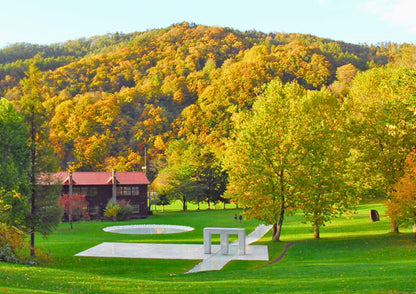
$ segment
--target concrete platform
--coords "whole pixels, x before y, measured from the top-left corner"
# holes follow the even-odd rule
[[[204,254],[204,245],[192,244],[171,244],[149,243],[121,243],[105,242],[77,254],[74,256],[95,257],[122,258],[162,259],[176,259],[199,260],[210,258],[213,254]],[[247,251],[245,255],[238,255],[238,245],[230,245],[230,254],[224,256],[224,258],[235,260],[268,260],[268,253],[267,246],[253,245],[247,247]],[[220,251],[220,245],[212,245],[213,252],[217,252]]]
[[[76,256],[91,257],[126,258],[159,259],[177,259],[202,260],[199,264],[186,273],[192,273],[202,271],[219,270],[227,263],[232,260],[258,260],[265,261],[269,260],[268,251],[268,247],[264,245],[250,245],[246,246],[246,255],[238,255],[239,248],[237,242],[234,242],[229,245],[229,254],[221,254],[220,245],[212,245],[212,254],[204,254],[204,244],[171,244],[149,243],[123,243],[105,242],[74,255]],[[261,238],[271,227],[261,225],[246,237],[246,244],[249,244]]]
[[[204,245],[190,244],[171,244],[149,243],[121,243],[105,242],[77,254],[74,256],[101,257],[124,258],[162,259],[182,259],[199,260],[205,258],[204,249]],[[205,255],[209,257],[209,254]]]

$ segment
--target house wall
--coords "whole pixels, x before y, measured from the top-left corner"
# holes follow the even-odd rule
[[[104,215],[104,211],[107,204],[112,197],[112,185],[92,186],[80,186],[74,185],[72,188],[72,194],[78,194],[85,195],[88,203],[88,213],[92,219],[99,219]],[[134,207],[132,218],[144,218],[148,216],[147,195],[147,185],[121,185],[117,187],[117,201],[125,200]],[[68,194],[69,190],[69,186],[64,184],[62,193]]]
[[[124,200],[130,203],[129,204],[133,205],[134,209],[133,215],[137,217],[147,217],[148,213],[147,196],[147,185],[121,185],[117,187],[117,201]]]

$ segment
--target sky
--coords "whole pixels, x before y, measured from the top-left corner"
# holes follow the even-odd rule
[[[173,24],[185,21],[203,25],[228,27],[242,31],[254,30],[266,33],[272,32],[299,33],[311,34],[319,37],[356,44],[375,44],[383,42],[408,43],[416,44],[416,18],[413,14],[416,10],[416,0],[249,0],[81,0],[0,0],[1,5],[0,16],[0,48],[16,43],[50,44],[111,33],[128,33],[168,27]]]

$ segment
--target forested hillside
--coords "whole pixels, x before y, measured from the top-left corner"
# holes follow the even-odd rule
[[[21,84],[30,63],[35,62],[42,74],[39,90],[44,100],[49,127],[49,141],[60,159],[60,168],[64,170],[71,166],[73,170],[140,170],[144,163],[145,147],[148,153],[149,177],[153,180],[157,174],[167,163],[185,159],[179,150],[193,150],[191,160],[198,161],[201,169],[221,173],[221,158],[225,140],[233,132],[233,115],[251,108],[254,102],[271,80],[278,79],[284,83],[295,81],[305,89],[319,89],[327,87],[341,97],[348,91],[348,84],[357,71],[363,71],[386,64],[414,64],[414,46],[408,45],[382,44],[378,46],[356,45],[300,34],[266,34],[255,31],[241,32],[233,29],[181,23],[167,28],[131,34],[114,34],[46,46],[27,44],[17,44],[0,50],[0,94],[16,104],[23,95]],[[206,176],[207,172],[200,172],[199,177]]]

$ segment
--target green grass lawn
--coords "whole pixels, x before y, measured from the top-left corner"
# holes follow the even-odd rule
[[[147,219],[124,222],[83,222],[74,224],[74,229],[70,230],[68,222],[61,224],[56,232],[47,239],[38,238],[38,246],[50,252],[54,262],[44,266],[37,267],[0,263],[0,293],[239,293],[318,293],[322,292],[393,293],[416,293],[416,243],[411,229],[403,230],[401,234],[389,234],[390,224],[384,213],[384,208],[379,204],[370,203],[360,206],[357,214],[345,216],[330,223],[321,230],[321,239],[316,241],[312,239],[313,234],[311,225],[302,224],[300,215],[287,216],[282,233],[282,242],[271,242],[271,232],[255,244],[269,245],[270,262],[279,257],[288,242],[301,241],[289,249],[287,254],[280,263],[268,265],[269,262],[255,261],[233,261],[227,264],[223,270],[190,274],[182,274],[200,262],[189,260],[168,260],[73,257],[74,254],[104,242],[203,243],[203,226],[241,227],[246,228],[248,233],[260,223],[255,220],[234,221],[234,214],[242,211],[234,209],[202,211],[157,213]],[[194,227],[194,231],[184,233],[163,235],[123,235],[103,232],[102,228],[113,225],[145,223],[187,225]],[[370,221],[369,212],[372,208],[380,211],[381,221],[374,223]],[[219,237],[213,241],[219,243]]]
[[[156,212],[157,213],[163,212],[182,211],[183,209],[183,203],[179,200],[174,200],[168,205],[163,207],[162,205],[156,205],[152,204],[151,207],[152,211]],[[233,203],[227,204],[221,203],[223,202],[219,202],[217,203],[211,203],[210,205],[210,209],[217,210],[223,210],[225,205],[226,209],[235,209],[237,208],[235,204]],[[196,211],[198,210],[198,206],[196,203],[190,202],[188,203],[187,204],[187,210],[190,211]],[[207,202],[201,202],[200,205],[200,210],[205,210],[209,207],[208,206]]]

